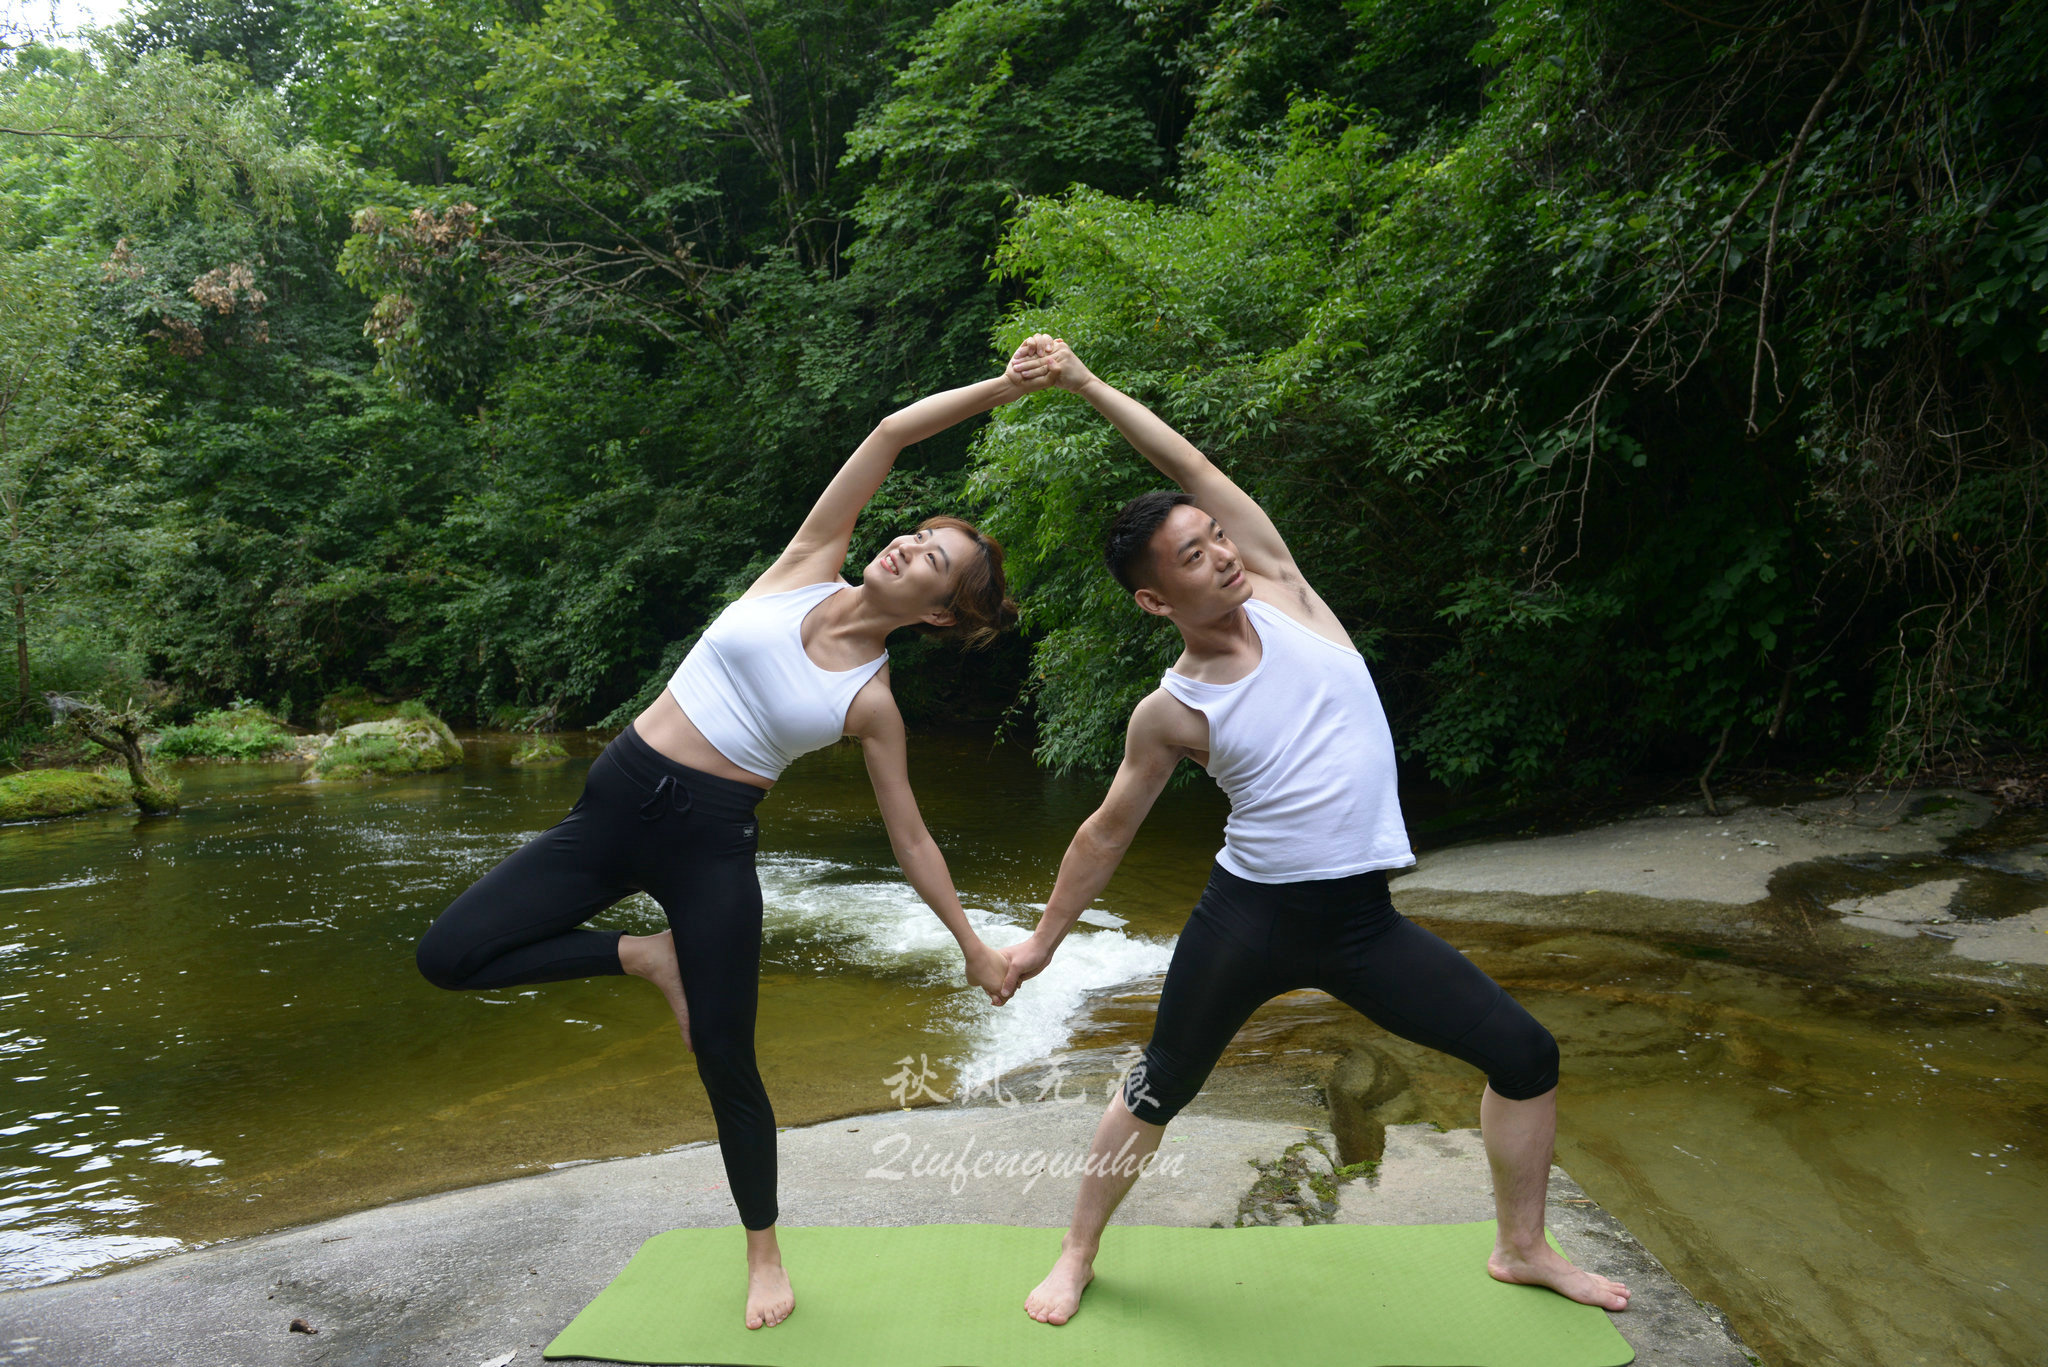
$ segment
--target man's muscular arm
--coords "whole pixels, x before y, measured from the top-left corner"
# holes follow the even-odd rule
[[[1246,569],[1253,574],[1281,581],[1299,577],[1294,560],[1275,524],[1255,500],[1218,468],[1207,456],[1145,405],[1113,387],[1085,367],[1064,341],[1055,343],[1049,358],[1054,370],[1054,384],[1082,396],[1118,429],[1136,450],[1158,470],[1195,499],[1197,506],[1216,520],[1235,543]]]
[[[1127,728],[1126,753],[1102,805],[1079,827],[1064,856],[1054,888],[1033,935],[1004,951],[1011,965],[997,1000],[1006,1002],[1023,981],[1041,972],[1079,915],[1101,894],[1180,758],[1190,750],[1190,739],[1202,744],[1207,738],[1188,735],[1189,709],[1163,692],[1155,692],[1138,705]]]

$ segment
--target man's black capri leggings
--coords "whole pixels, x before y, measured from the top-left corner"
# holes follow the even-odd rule
[[[1392,905],[1384,872],[1271,885],[1241,878],[1218,865],[1176,945],[1163,988],[1153,1038],[1124,1085],[1125,1106],[1141,1121],[1164,1125],[1197,1094],[1230,1040],[1261,1004],[1287,991],[1313,987],[1329,993],[1396,1035],[1469,1062],[1484,1071],[1494,1092],[1513,1101],[1537,1098],[1557,1085],[1560,1056],[1554,1037],[1494,981],[1445,941],[1401,916]]]

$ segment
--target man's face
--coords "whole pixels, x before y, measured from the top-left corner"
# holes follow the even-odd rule
[[[1209,514],[1191,504],[1174,507],[1151,539],[1153,583],[1134,594],[1141,608],[1184,624],[1202,623],[1230,613],[1252,596],[1235,544]]]

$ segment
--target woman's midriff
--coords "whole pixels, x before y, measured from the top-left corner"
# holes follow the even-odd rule
[[[667,758],[700,772],[748,784],[765,790],[774,786],[772,780],[737,766],[708,741],[679,706],[670,692],[665,687],[657,698],[632,723],[634,729],[649,746]]]

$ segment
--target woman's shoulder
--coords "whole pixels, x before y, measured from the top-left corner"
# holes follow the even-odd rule
[[[872,736],[878,729],[891,728],[899,733],[904,729],[900,711],[894,700],[890,679],[889,664],[885,655],[873,675],[863,682],[850,701],[847,709],[845,734],[865,738]]]

